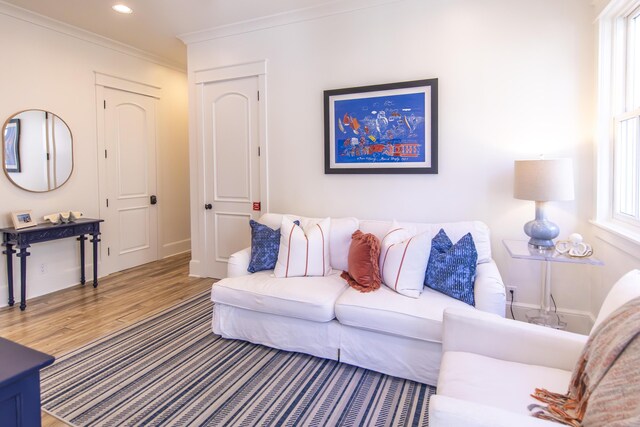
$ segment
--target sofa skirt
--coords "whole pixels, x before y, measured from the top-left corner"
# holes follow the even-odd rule
[[[340,361],[346,363],[397,377],[403,378],[435,386],[437,382],[440,367],[442,347],[441,343],[414,339],[342,325],[341,330]]]
[[[304,353],[319,357],[335,360],[390,375],[436,386],[440,366],[442,343],[419,340],[342,325],[335,319],[329,322],[317,322],[253,311],[221,304],[214,304],[212,324],[213,332],[227,339],[238,339],[279,349]]]
[[[318,322],[258,312],[221,304],[214,304],[212,323],[213,332],[225,338],[245,340],[250,342],[284,350],[304,353],[323,358],[335,360],[339,360],[340,332],[341,325],[335,320],[327,322]]]

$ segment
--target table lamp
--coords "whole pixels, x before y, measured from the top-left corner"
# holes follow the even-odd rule
[[[559,227],[546,218],[545,207],[548,201],[574,200],[573,164],[571,159],[565,158],[564,159],[516,160],[514,167],[515,174],[514,185],[514,197],[518,199],[535,201],[535,219],[524,224],[524,231],[530,237],[529,244],[538,249],[549,249],[554,247],[553,239],[559,235]]]

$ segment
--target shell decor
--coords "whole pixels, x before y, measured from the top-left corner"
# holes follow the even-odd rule
[[[74,222],[76,220],[83,217],[83,213],[78,211],[65,211],[63,212],[49,214],[44,216],[44,220],[51,223],[51,224],[56,225],[62,223]]]

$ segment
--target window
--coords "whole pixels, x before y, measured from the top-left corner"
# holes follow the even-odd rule
[[[614,186],[613,209],[613,218],[640,226],[640,175],[639,171],[640,163],[639,159],[640,151],[639,147],[640,139],[640,8],[637,8],[618,23],[623,25],[619,33],[619,49],[622,51],[620,69],[624,70],[624,76],[619,86],[620,94],[620,106],[621,112],[615,117],[616,129],[614,140],[614,151],[613,182]]]
[[[597,222],[629,232],[624,234],[640,238],[640,0],[612,0],[599,17],[599,106],[598,155]]]

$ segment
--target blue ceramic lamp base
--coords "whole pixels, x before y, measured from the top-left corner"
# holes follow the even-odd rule
[[[536,216],[534,220],[530,221],[524,225],[524,231],[530,238],[529,245],[539,249],[550,249],[555,246],[553,239],[559,235],[559,227],[555,224],[547,220],[544,210],[544,206],[545,202],[540,202],[536,201]]]

